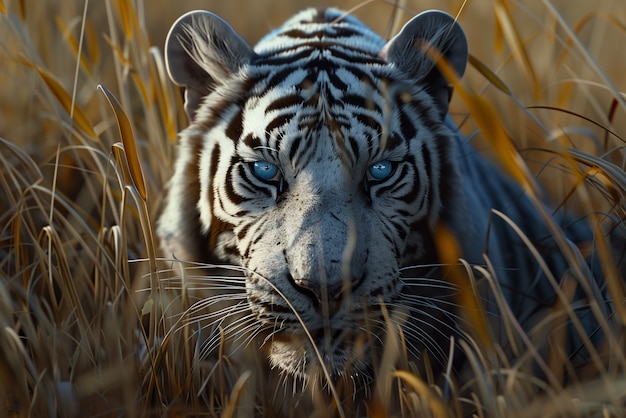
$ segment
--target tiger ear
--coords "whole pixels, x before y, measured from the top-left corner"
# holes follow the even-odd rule
[[[380,56],[388,62],[395,65],[416,82],[424,86],[430,92],[443,115],[447,113],[451,90],[448,82],[438,69],[431,53],[427,53],[427,48],[433,48],[443,57],[456,73],[458,77],[462,76],[465,70],[469,54],[467,40],[463,30],[453,17],[443,11],[431,10],[419,14],[409,21],[396,36],[387,43],[380,52]]]
[[[185,111],[192,122],[204,97],[218,85],[226,83],[234,73],[238,72],[240,68],[250,62],[254,56],[253,48],[234,31],[232,27],[217,15],[206,11],[191,11],[182,16],[174,23],[167,36],[165,46],[165,54],[167,71],[173,82],[180,86],[185,87]]]

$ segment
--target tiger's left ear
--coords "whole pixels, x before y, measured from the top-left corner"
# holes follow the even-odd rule
[[[210,12],[198,10],[186,13],[175,22],[167,35],[165,47],[166,67],[172,81],[178,85],[185,87],[185,110],[191,123],[205,96],[211,92],[218,86],[228,83],[232,75],[238,71],[252,60],[255,54],[251,46],[242,38],[238,35],[230,25],[218,16]]]
[[[427,52],[427,48],[434,48],[440,57],[446,60],[459,78],[464,74],[469,54],[467,41],[464,31],[451,15],[441,11],[432,10],[421,13],[413,18],[403,27],[401,31],[384,46],[379,55],[388,62],[395,65],[412,79],[416,83],[424,86],[434,99],[442,115],[448,113],[448,105],[451,94],[450,84],[438,69],[432,53]]]

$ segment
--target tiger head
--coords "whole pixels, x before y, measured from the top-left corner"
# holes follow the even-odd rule
[[[386,318],[396,318],[415,352],[438,350],[449,333],[440,331],[445,309],[432,302],[435,284],[408,283],[401,274],[406,267],[437,262],[431,235],[436,222],[457,223],[452,213],[464,203],[455,193],[460,180],[453,161],[454,135],[445,123],[450,89],[436,62],[444,62],[460,76],[464,71],[469,51],[464,33],[451,16],[439,11],[424,12],[409,21],[397,36],[386,43],[356,19],[337,10],[308,10],[301,12],[252,48],[223,19],[202,10],[184,15],[173,25],[166,42],[167,71],[174,82],[185,88],[185,109],[191,125],[180,134],[179,153],[166,205],[158,229],[166,255],[193,261],[234,264],[243,267],[247,302],[272,364],[296,376],[308,377],[320,372],[322,364],[334,375],[371,368],[389,324]]]

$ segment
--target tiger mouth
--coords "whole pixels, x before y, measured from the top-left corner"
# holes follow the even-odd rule
[[[370,347],[369,343],[363,336],[353,331],[344,329],[321,328],[308,333],[302,332],[296,334],[284,332],[273,334],[270,346],[270,359],[272,364],[288,372],[292,375],[307,378],[321,377],[326,375],[325,371],[333,378],[360,375],[364,375],[370,368],[371,364],[369,351]]]
[[[307,343],[316,347],[321,347],[338,346],[347,341],[351,341],[355,337],[351,331],[344,329],[335,329],[321,328],[316,330],[295,332],[284,330],[274,332],[271,337],[272,342],[279,342],[285,344],[302,345]]]

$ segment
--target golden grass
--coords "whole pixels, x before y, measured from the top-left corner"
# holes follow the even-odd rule
[[[192,291],[166,280],[169,274],[160,263],[153,227],[162,206],[163,192],[172,171],[176,134],[185,124],[181,100],[164,72],[162,42],[169,25],[186,10],[211,7],[252,42],[305,5],[333,5],[351,10],[381,34],[391,34],[418,10],[438,7],[458,16],[469,37],[472,63],[452,104],[452,113],[466,133],[482,128],[474,143],[539,196],[535,176],[545,188],[544,198],[589,217],[598,228],[598,243],[605,243],[602,232],[626,217],[626,129],[625,76],[626,6],[619,1],[477,0],[405,1],[396,6],[380,1],[329,1],[220,2],[190,1],[150,3],[139,0],[32,2],[0,0],[0,334],[0,411],[7,416],[247,416],[267,405],[253,393],[264,385],[261,377],[239,372],[221,349],[210,360],[199,361],[196,343],[199,327],[180,318],[193,299]],[[508,363],[495,348],[486,353],[480,340],[469,348],[473,387],[440,387],[405,370],[394,371],[388,378],[399,386],[404,416],[457,416],[475,406],[477,416],[622,416],[626,397],[624,334],[623,279],[608,251],[601,251],[610,289],[615,300],[618,326],[610,330],[604,359],[598,351],[588,379],[563,382],[555,365],[545,365],[553,378],[545,380],[525,373],[524,358],[532,357],[532,342],[521,339],[519,363]],[[373,416],[385,416],[384,398],[370,408]],[[504,318],[508,332],[515,333],[515,318]],[[331,405],[329,412],[342,414]]]

